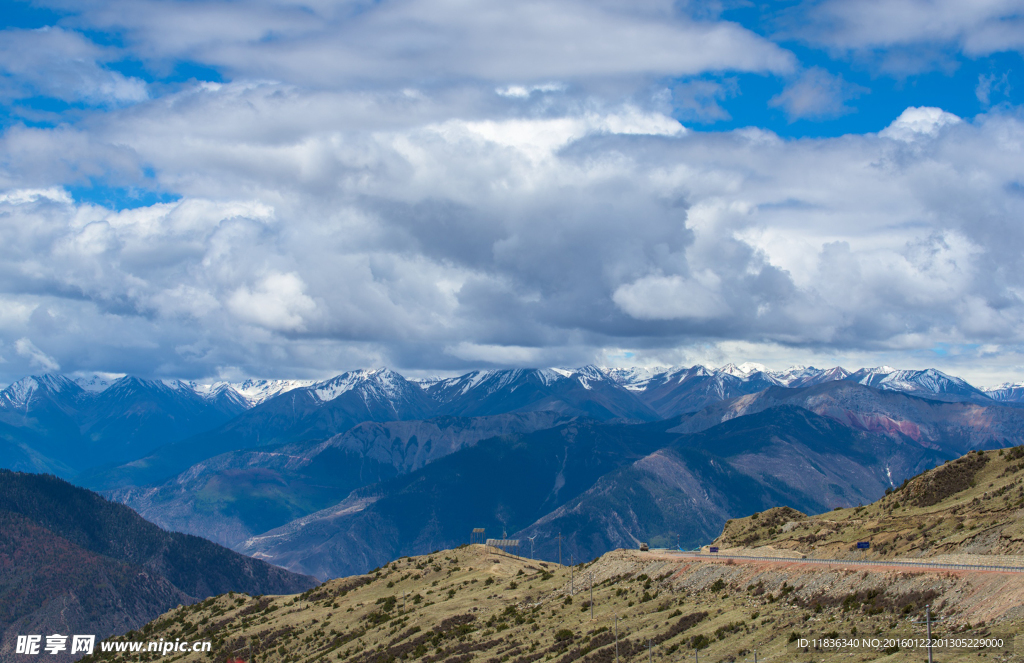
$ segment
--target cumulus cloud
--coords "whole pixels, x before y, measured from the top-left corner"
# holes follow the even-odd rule
[[[615,304],[632,317],[643,320],[707,319],[721,317],[729,313],[728,307],[717,292],[721,279],[713,272],[709,271],[695,279],[686,279],[679,276],[648,276],[618,287],[611,296]]]
[[[943,127],[960,123],[961,119],[955,115],[934,107],[910,107],[903,111],[900,116],[879,133],[882,136],[908,142],[921,137],[934,137]]]
[[[102,90],[112,52],[93,47],[60,92],[89,106],[80,120],[50,127],[11,126],[0,139],[0,331],[8,380],[46,365],[164,376],[317,376],[353,367],[386,364],[411,372],[457,371],[480,366],[604,362],[609,352],[641,364],[740,358],[770,361],[797,354],[900,364],[941,344],[950,360],[1024,366],[1023,236],[1015,220],[1024,214],[1024,124],[1002,105],[967,122],[938,108],[909,108],[880,133],[789,140],[755,127],[711,134],[682,124],[724,118],[723,100],[739,92],[729,72],[775,72],[790,82],[774,103],[794,119],[835,117],[862,91],[821,68],[797,70],[792,54],[711,12],[695,18],[668,2],[451,2],[345,3],[97,2],[73,2],[61,29],[35,35],[75,43],[73,29],[118,29],[125,52],[153,67],[187,59],[220,68],[231,81],[152,89],[153,99]],[[113,211],[71,196],[94,182],[113,189],[144,185],[181,196],[175,201]],[[23,65],[11,90],[44,86]]]
[[[304,293],[305,285],[300,277],[294,273],[281,274],[276,273],[265,276],[254,290],[244,286],[233,292],[228,299],[228,307],[238,318],[272,330],[287,331],[301,331],[305,329],[304,317],[312,313],[316,308],[316,303]]]
[[[917,352],[937,344],[1014,347],[1023,325],[1020,235],[1007,220],[1024,211],[1012,183],[1024,181],[1019,150],[1024,127],[1016,116],[995,112],[967,124],[938,109],[909,109],[881,134],[787,142],[763,131],[687,132],[671,119],[626,105],[563,111],[559,117],[397,123],[365,110],[374,103],[390,109],[388,95],[330,96],[336,115],[305,126],[296,119],[325,100],[318,95],[265,84],[241,90],[227,85],[136,108],[93,128],[90,141],[127,146],[184,194],[183,200],[119,212],[13,188],[0,198],[3,292],[23,298],[32,312],[7,322],[7,339],[32,338],[63,366],[143,372],[305,374],[380,361],[411,370],[458,370],[481,364],[601,362],[603,347],[631,348],[636,358],[673,356],[673,348],[744,343],[746,348],[803,347],[807,353]],[[218,125],[245,127],[252,112],[268,119],[244,141]],[[352,131],[349,118],[365,116],[369,129]],[[101,164],[109,155],[101,151],[77,158]],[[86,358],[79,351],[84,338],[94,347]],[[15,161],[4,177],[18,179]]]

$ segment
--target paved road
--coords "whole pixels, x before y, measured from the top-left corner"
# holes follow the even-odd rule
[[[724,560],[765,562],[781,564],[789,564],[812,565],[832,567],[885,568],[908,568],[925,571],[976,571],[1014,573],[1024,573],[1024,567],[954,564],[875,560],[856,560],[805,558],[785,558],[713,554],[666,550],[654,550],[651,554],[661,554],[676,558],[681,557],[708,560]]]

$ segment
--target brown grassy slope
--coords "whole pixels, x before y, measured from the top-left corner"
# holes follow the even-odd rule
[[[1021,626],[1021,615],[1008,608],[993,609],[991,596],[1009,596],[1009,604],[1024,602],[1024,578],[898,572],[862,573],[856,570],[789,565],[719,563],[686,559],[663,552],[614,551],[575,569],[508,556],[479,545],[396,561],[373,574],[334,580],[301,595],[270,597],[225,595],[169,612],[140,631],[124,636],[129,640],[212,640],[215,653],[161,656],[96,655],[86,660],[219,661],[238,658],[248,662],[478,663],[613,663],[617,628],[620,662],[692,660],[698,649],[701,661],[743,661],[757,649],[761,661],[919,661],[918,652],[859,650],[852,655],[797,649],[790,637],[920,636],[909,620],[920,615],[925,602],[946,618],[945,632],[1001,635]],[[591,576],[595,609],[592,621],[589,604]],[[999,660],[1014,660],[1002,649]],[[575,593],[570,586],[570,571],[575,577]]]
[[[748,552],[769,548],[818,557],[883,559],[900,558],[954,558],[967,563],[1024,564],[1024,490],[1024,446],[1000,450],[971,453],[917,476],[873,504],[838,510],[811,517],[787,508],[776,508],[745,518],[728,521],[715,544],[724,549],[744,548]],[[872,547],[866,555],[854,547],[857,541],[869,541]]]

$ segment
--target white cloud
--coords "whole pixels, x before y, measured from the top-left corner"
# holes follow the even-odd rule
[[[935,44],[953,44],[972,57],[1007,50],[1021,50],[1024,46],[1024,32],[1021,28],[1024,17],[1024,4],[1017,0],[990,0],[971,2],[956,0],[865,0],[857,3],[844,0],[826,0],[813,6],[803,18],[808,21],[799,32],[808,40],[833,48],[859,50]]]
[[[881,136],[907,142],[923,137],[934,137],[943,127],[960,123],[961,119],[955,115],[934,107],[910,107],[903,111],[900,116],[880,132]]]
[[[44,199],[63,204],[71,204],[73,200],[66,190],[61,187],[52,187],[44,189],[21,189],[9,191],[0,194],[0,205],[5,203],[17,205],[36,201]]]
[[[590,112],[583,115],[548,119],[487,120],[470,122],[452,121],[435,129],[450,139],[468,133],[489,143],[514,148],[533,159],[548,158],[557,150],[588,135],[600,134],[681,136],[686,133],[686,129],[676,120],[662,114],[645,112],[638,108],[629,106],[611,112],[599,113]]]
[[[847,357],[882,351],[890,364],[939,344],[1000,346],[1009,357],[1024,326],[1024,282],[1019,264],[1024,238],[1008,220],[1024,212],[1024,201],[1013,185],[1024,180],[1024,127],[1016,116],[995,112],[943,132],[954,121],[938,110],[908,109],[884,134],[788,141],[760,131],[686,132],[673,119],[629,105],[565,109],[551,117],[433,122],[434,112],[395,110],[396,98],[384,93],[325,96],[267,84],[193,91],[94,121],[89,143],[121,146],[184,192],[183,200],[118,212],[71,202],[59,188],[44,196],[17,181],[51,159],[81,170],[101,170],[122,151],[73,150],[61,156],[31,155],[37,166],[22,169],[15,151],[0,176],[14,183],[0,202],[0,294],[21,304],[21,312],[0,330],[0,341],[31,338],[68,370],[104,369],[131,372],[306,374],[370,361],[414,369],[456,370],[481,363],[570,364],[594,360],[605,347],[633,348],[641,357],[670,356],[678,347],[790,347]],[[36,130],[40,141],[61,139],[64,129]],[[900,137],[930,136],[911,150]],[[427,95],[416,109],[443,107]]]
[[[5,74],[0,81],[0,98],[15,99],[40,95],[57,98],[69,102],[84,102],[97,105],[107,105],[139,102],[148,98],[147,85],[140,79],[126,76],[104,66],[104,60],[117,58],[79,34],[58,28],[47,27],[36,30],[24,30],[10,29],[0,32],[0,70]]]
[[[986,107],[992,104],[992,97],[993,93],[998,93],[1002,95],[1009,95],[1011,88],[1009,81],[1008,73],[1004,73],[998,77],[994,74],[987,75],[983,74],[979,75],[978,83],[975,89],[976,98]]]
[[[640,76],[689,75],[725,70],[777,72],[793,69],[793,55],[733,22],[695,21],[677,12],[670,3],[610,3],[561,0],[555,2],[480,0],[411,0],[383,3],[330,3],[298,9],[291,1],[275,0],[242,4],[116,0],[73,3],[80,23],[97,29],[122,31],[143,58],[199,61],[228,69],[234,77],[276,79],[316,87],[338,88],[356,82],[376,86],[384,82],[468,78],[524,87],[556,80]]]
[[[835,117],[863,90],[821,69],[796,70],[793,55],[732,23],[681,16],[673,3],[421,1],[344,3],[97,2],[75,2],[75,28],[118,28],[125,46],[116,50],[94,47],[68,28],[35,34],[25,59],[8,48],[0,65],[18,68],[7,98],[45,88],[51,73],[60,94],[92,109],[55,129],[11,125],[0,140],[0,302],[17,302],[0,321],[4,348],[30,338],[67,370],[99,370],[164,375],[310,375],[383,362],[406,370],[454,371],[484,363],[566,365],[596,360],[610,347],[631,351],[639,362],[672,363],[739,353],[751,361],[805,354],[826,358],[886,356],[870,363],[912,364],[939,344],[995,366],[999,355],[1019,364],[1024,323],[1024,237],[1015,220],[1024,215],[1024,124],[1002,107],[966,122],[940,109],[909,108],[881,133],[789,141],[757,127],[714,133],[688,131],[671,113],[699,120],[724,118],[721,100],[738,92],[726,71],[774,72],[791,78],[775,102],[793,119]],[[220,68],[232,82],[150,90],[110,67],[121,56],[168,68],[182,58]],[[73,200],[68,192],[93,183],[114,188],[142,187],[181,194],[181,200],[117,212]],[[28,349],[3,367],[14,380],[35,356]],[[61,47],[59,58],[40,55],[47,38]]]
[[[558,83],[548,83],[548,84],[528,86],[518,85],[511,85],[497,88],[495,92],[501,96],[515,98],[524,99],[528,98],[535,92],[539,92],[546,93],[563,91],[565,86]]]
[[[643,320],[707,319],[723,317],[729,313],[729,309],[717,291],[720,280],[713,272],[707,272],[703,278],[685,279],[679,276],[649,276],[619,287],[611,296],[616,305],[632,317]]]
[[[292,273],[281,274],[273,273],[263,278],[256,288],[241,287],[231,294],[227,303],[229,310],[240,319],[275,331],[303,331],[305,327],[304,317],[314,312],[317,304],[304,293],[305,285],[299,275]]]
[[[16,352],[21,356],[28,358],[31,366],[39,369],[45,372],[55,372],[60,370],[60,366],[58,362],[35,346],[31,340],[27,338],[20,338],[15,343]]]
[[[37,305],[16,299],[10,298],[0,298],[0,327],[10,333],[16,334],[19,329],[23,329],[25,324],[29,322],[31,314],[35,311]]]

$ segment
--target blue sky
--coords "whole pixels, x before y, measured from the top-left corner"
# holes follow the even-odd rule
[[[0,382],[41,370],[130,372],[154,377],[306,377],[383,364],[411,373],[449,373],[485,366],[760,362],[768,364],[935,366],[983,384],[1024,379],[1021,337],[1024,330],[1022,119],[1024,2],[927,0],[781,2],[390,0],[80,0],[10,1],[0,27]]]

